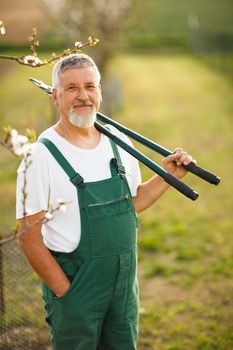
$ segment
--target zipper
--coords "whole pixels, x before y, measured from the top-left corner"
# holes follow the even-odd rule
[[[92,207],[96,207],[100,206],[107,205],[119,202],[123,200],[125,200],[129,199],[129,195],[127,193],[124,197],[114,201],[103,202],[94,204],[90,204],[86,207],[88,208]]]

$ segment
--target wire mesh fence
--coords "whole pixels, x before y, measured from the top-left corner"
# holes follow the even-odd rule
[[[49,331],[45,323],[45,312],[40,290],[40,280],[32,270],[15,241],[1,246],[0,247],[0,350],[50,350]]]

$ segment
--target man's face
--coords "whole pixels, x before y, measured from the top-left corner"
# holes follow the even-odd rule
[[[99,108],[102,100],[100,85],[98,83],[95,70],[91,67],[87,67],[85,68],[76,68],[68,69],[62,73],[60,73],[60,84],[58,88],[53,91],[53,101],[59,108],[61,120],[62,119],[69,122],[78,127],[87,127],[94,124],[95,115]]]

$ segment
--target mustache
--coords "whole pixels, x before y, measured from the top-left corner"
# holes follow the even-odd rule
[[[73,108],[83,106],[93,106],[93,104],[89,101],[79,101],[77,102],[76,102],[74,106],[73,107]]]

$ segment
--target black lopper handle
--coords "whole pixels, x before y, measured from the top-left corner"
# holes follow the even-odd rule
[[[187,197],[193,200],[193,201],[197,199],[199,195],[198,194],[197,192],[196,192],[170,173],[167,173],[164,177],[164,179],[165,181]]]
[[[220,181],[220,178],[214,174],[211,173],[205,169],[200,167],[194,163],[192,162],[189,164],[184,166],[186,170],[187,170],[192,173],[207,181],[212,184],[218,185]]]
[[[138,142],[149,148],[162,155],[166,157],[173,154],[175,152],[172,152],[158,144],[154,142],[134,131],[130,129],[126,128],[122,125],[108,117],[98,112],[97,114],[97,118],[102,121],[106,123],[108,123],[116,127],[117,129]],[[190,165],[185,166],[186,170],[187,170],[198,176],[203,179],[212,184],[218,185],[220,181],[219,177],[202,168],[198,166],[193,163],[188,164]]]
[[[99,123],[95,121],[95,125],[96,129],[103,133],[119,146],[134,157],[140,161],[156,173],[163,178],[165,182],[166,182],[175,188],[180,192],[190,199],[195,200],[198,198],[198,193],[197,193],[177,178],[165,170],[154,162],[139,151],[123,141],[122,139],[113,134],[105,127]]]

